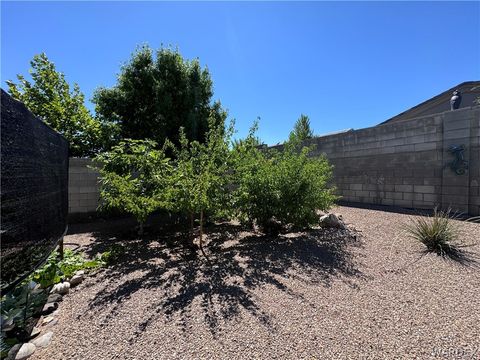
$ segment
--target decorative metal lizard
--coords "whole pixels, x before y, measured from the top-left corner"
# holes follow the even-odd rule
[[[448,148],[448,152],[455,156],[455,159],[448,164],[446,165],[449,165],[452,171],[454,171],[457,175],[461,175],[465,174],[465,173],[468,168],[468,161],[465,160],[464,156],[465,146],[463,145],[452,145]]]

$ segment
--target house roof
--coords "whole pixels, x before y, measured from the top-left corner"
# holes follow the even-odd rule
[[[415,106],[381,123],[381,124],[390,123],[394,121],[398,121],[416,117],[440,112],[445,111],[450,109],[450,99],[454,90],[458,89],[462,94],[462,102],[461,107],[473,106],[473,100],[476,96],[480,97],[480,81],[468,81],[459,84]]]

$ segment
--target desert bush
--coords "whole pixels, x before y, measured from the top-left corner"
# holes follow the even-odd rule
[[[422,243],[426,246],[427,251],[437,253],[438,255],[445,256],[458,251],[455,243],[458,238],[458,231],[452,222],[451,210],[443,211],[436,209],[435,207],[433,216],[426,217],[424,216],[412,218],[410,223],[406,224],[406,230],[410,237]]]
[[[286,143],[281,151],[260,149],[254,145],[254,138],[255,128],[253,128],[246,141],[235,148],[235,180],[236,188],[234,198],[239,217],[243,222],[250,223],[254,222],[263,227],[267,227],[274,219],[285,225],[290,224],[300,227],[307,227],[318,222],[317,210],[326,210],[332,206],[336,198],[329,184],[332,176],[332,167],[325,157],[309,157],[313,147],[302,147],[298,141],[293,141]]]

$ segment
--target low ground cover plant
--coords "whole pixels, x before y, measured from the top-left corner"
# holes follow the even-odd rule
[[[27,332],[28,323],[42,307],[46,302],[48,295],[48,291],[52,285],[70,279],[78,270],[93,270],[107,265],[112,262],[115,258],[121,254],[121,248],[116,247],[98,255],[92,260],[86,259],[82,254],[75,252],[70,249],[65,249],[63,259],[59,260],[56,252],[52,253],[43,266],[38,269],[25,280],[11,291],[1,298],[0,307],[0,323],[1,333],[0,352],[2,358],[6,356],[11,347],[17,343],[28,339],[29,334]]]

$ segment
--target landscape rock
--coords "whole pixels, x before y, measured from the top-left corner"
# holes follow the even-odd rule
[[[54,317],[52,316],[49,316],[45,317],[42,321],[42,325],[43,325],[47,324],[53,321],[54,319]]]
[[[51,313],[57,309],[58,307],[58,303],[54,302],[52,303],[46,303],[43,308],[41,313],[43,314],[41,315],[47,315]]]
[[[24,343],[20,348],[15,357],[15,360],[22,360],[26,359],[32,355],[35,351],[36,350],[36,346],[34,344],[30,343]]]
[[[16,355],[20,348],[21,348],[22,344],[16,344],[10,349],[7,355],[6,360],[14,360]]]
[[[83,274],[79,275],[76,274],[71,278],[69,282],[72,287],[79,285],[84,279],[84,275]]]
[[[262,231],[270,235],[278,235],[278,234],[282,229],[282,223],[273,217],[266,221],[266,222],[262,227]]]
[[[346,229],[345,225],[341,219],[342,217],[343,216],[334,214],[330,213],[332,214],[327,214],[320,217],[319,221],[319,225],[322,227],[329,228],[333,228]]]
[[[55,294],[50,294],[47,300],[47,303],[59,302],[63,300],[63,296],[57,293],[53,293]]]
[[[39,328],[35,327],[32,330],[31,334],[30,335],[30,339],[32,339],[39,335],[41,331]]]
[[[44,325],[45,328],[50,328],[54,326],[58,323],[58,319],[53,319],[53,320],[49,322]]]
[[[57,294],[64,295],[68,293],[70,288],[70,283],[68,282],[62,282],[64,283],[59,283],[55,285],[51,291],[52,294]]]
[[[43,348],[47,347],[50,343],[52,339],[53,335],[53,333],[54,332],[50,331],[31,341],[32,344],[39,348]]]

